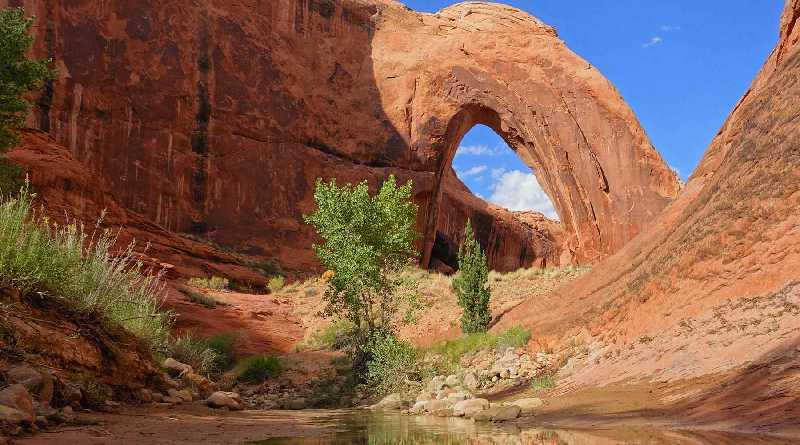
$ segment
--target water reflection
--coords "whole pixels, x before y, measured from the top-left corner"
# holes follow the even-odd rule
[[[648,445],[758,444],[769,445],[789,445],[797,442],[761,435],[748,435],[708,431],[665,431],[633,429],[564,430],[558,429],[521,427],[513,423],[505,424],[476,423],[466,419],[408,416],[362,412],[338,412],[312,419],[314,424],[328,429],[330,433],[312,437],[273,438],[248,443],[251,445],[282,445],[286,444],[319,445],[361,444],[370,445],[458,445],[462,444],[475,445],[522,445],[526,444],[547,445],[615,445],[619,444]]]

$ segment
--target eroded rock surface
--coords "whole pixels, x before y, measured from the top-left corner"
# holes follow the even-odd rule
[[[677,405],[676,411],[705,421],[734,419],[740,427],[796,427],[800,415],[800,390],[796,383],[800,354],[800,230],[800,147],[800,82],[800,0],[788,0],[782,21],[779,43],[718,134],[677,200],[641,236],[582,278],[542,298],[528,301],[509,313],[499,325],[525,324],[535,332],[543,332],[589,351],[586,365],[569,371],[575,387],[595,387],[613,382],[645,379],[671,385],[694,382],[685,393],[671,394],[669,401]]]
[[[437,236],[457,243],[465,215],[483,221],[481,240],[494,251],[492,262],[500,270],[565,261],[589,261],[616,251],[644,227],[677,193],[677,180],[654,149],[620,95],[597,70],[566,48],[553,29],[515,8],[479,2],[459,4],[435,14],[418,14],[391,0],[280,0],[256,3],[232,0],[110,2],[24,1],[28,11],[37,17],[36,53],[55,59],[61,76],[44,89],[30,124],[50,134],[105,184],[116,203],[168,231],[190,233],[257,257],[277,258],[289,268],[315,268],[312,231],[302,223],[302,214],[313,210],[312,188],[317,177],[378,183],[390,173],[414,180],[424,265],[430,264]],[[551,236],[531,232],[483,205],[466,207],[455,216],[446,176],[459,141],[468,128],[480,123],[493,127],[532,168],[560,213],[564,235],[563,247],[553,245]],[[0,0],[0,6],[21,4],[16,0]]]

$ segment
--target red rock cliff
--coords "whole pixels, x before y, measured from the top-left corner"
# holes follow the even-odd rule
[[[316,177],[377,183],[390,172],[414,181],[420,212],[423,263],[429,264],[438,233],[449,239],[458,238],[446,195],[451,160],[463,134],[478,122],[491,126],[532,167],[560,213],[568,260],[589,261],[613,253],[640,231],[677,193],[676,181],[615,89],[597,70],[569,50],[552,29],[524,12],[501,5],[475,2],[456,5],[435,14],[418,14],[391,0],[232,0],[105,2],[42,0],[0,0],[0,5],[21,5],[38,18],[36,52],[56,59],[61,76],[40,95],[31,124],[52,136],[105,183],[118,203],[172,232],[191,232],[251,255],[279,258],[287,267],[313,268],[312,231],[302,223],[302,214],[313,210],[312,188]],[[502,247],[493,265],[504,270],[558,258],[545,245],[522,249]],[[489,214],[487,233],[500,245],[531,238],[519,222],[510,223]]]
[[[524,303],[507,315],[500,325],[524,324],[534,330],[567,340],[581,338],[592,348],[586,364],[574,377],[575,386],[599,386],[618,381],[647,381],[676,384],[689,381],[702,383],[687,394],[673,393],[671,401],[679,401],[681,414],[709,420],[728,420],[739,426],[787,426],[795,429],[800,415],[800,392],[796,384],[800,355],[800,159],[800,1],[789,0],[783,17],[778,45],[722,127],[680,195],[647,230],[584,277],[546,297]]]

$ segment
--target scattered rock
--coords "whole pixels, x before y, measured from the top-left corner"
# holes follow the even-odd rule
[[[238,393],[217,391],[210,395],[205,402],[209,407],[216,408],[227,408],[231,410],[241,410],[243,407],[240,397]]]
[[[545,403],[541,399],[537,398],[526,398],[524,399],[520,399],[513,402],[512,403],[517,406],[521,409],[520,416],[530,416],[534,415],[534,410],[540,407]]]
[[[177,390],[170,388],[168,392],[169,397],[173,398],[177,398],[184,402],[190,403],[194,400],[190,391],[186,389],[181,390]]]
[[[284,404],[284,409],[293,410],[301,410],[307,408],[307,400],[304,398],[295,398],[297,399],[292,399],[288,401]]]
[[[458,402],[453,406],[453,412],[454,416],[458,416],[473,417],[477,413],[485,410],[489,408],[489,402],[485,399],[475,398],[473,399],[469,399]]]
[[[153,401],[153,394],[149,389],[145,388],[141,388],[136,394],[139,401],[146,403],[149,403]]]
[[[428,383],[427,388],[430,392],[435,392],[439,391],[443,389],[446,383],[446,378],[443,376],[436,376]]]
[[[171,376],[176,377],[180,377],[184,375],[184,374],[193,373],[193,368],[189,365],[180,362],[172,358],[166,358],[162,364],[162,367],[166,369]]]
[[[425,412],[425,408],[428,402],[429,401],[418,401],[408,410],[410,414],[421,414]]]
[[[22,384],[14,384],[0,391],[0,405],[7,407],[20,412],[24,414],[24,421],[28,423],[33,423],[36,418],[33,401],[27,389]],[[10,412],[8,415],[12,416],[16,414]]]
[[[152,401],[158,403],[159,403],[163,402],[164,396],[162,393],[158,392],[154,392],[150,395],[152,396]]]
[[[520,407],[513,405],[503,406],[491,407],[483,411],[477,413],[472,416],[475,421],[489,421],[496,422],[512,420],[518,418],[520,415]]]
[[[412,405],[411,401],[406,400],[398,393],[394,393],[385,397],[379,402],[371,407],[371,409],[376,410],[401,410],[410,408]]]
[[[479,380],[477,375],[473,372],[467,372],[463,379],[463,385],[468,389],[473,391],[479,387]]]
[[[472,396],[471,394],[463,392],[456,392],[449,394],[446,398],[451,401],[456,402],[466,400],[471,398]]]
[[[33,421],[31,415],[22,411],[4,405],[0,405],[0,425],[5,424],[3,423],[14,425],[25,423],[30,423]]]
[[[436,398],[436,395],[432,392],[431,391],[423,390],[417,396],[415,400],[416,402],[432,400]]]
[[[442,400],[435,400],[427,402],[425,406],[425,410],[430,413],[436,412],[440,410],[452,408],[454,402],[450,400],[444,399]]]
[[[446,379],[444,384],[451,388],[454,388],[459,385],[459,380],[457,376],[455,375],[449,375]]]

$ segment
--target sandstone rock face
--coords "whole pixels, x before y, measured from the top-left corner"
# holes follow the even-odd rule
[[[302,214],[313,210],[312,188],[317,177],[353,181],[368,180],[374,187],[391,172],[401,180],[414,179],[415,200],[419,202],[422,262],[429,265],[434,251],[452,252],[444,244],[458,242],[465,215],[481,221],[480,238],[498,268],[509,269],[532,264],[551,264],[563,249],[565,261],[589,261],[616,251],[644,227],[677,193],[677,180],[652,147],[629,108],[600,72],[568,50],[553,29],[519,10],[500,5],[474,2],[455,5],[436,14],[419,14],[392,0],[279,0],[255,3],[238,0],[88,2],[0,0],[0,6],[23,4],[37,19],[36,53],[56,59],[61,77],[47,86],[29,123],[51,135],[105,184],[116,203],[168,231],[193,233],[254,256],[277,258],[289,268],[315,268],[312,231],[302,223]],[[550,235],[533,233],[485,207],[453,203],[461,192],[448,188],[447,173],[461,137],[475,124],[485,124],[497,131],[535,172],[559,212],[564,235],[563,248],[553,245]]]
[[[638,238],[581,279],[549,295],[519,306],[500,322],[500,327],[522,323],[534,331],[579,341],[590,347],[588,363],[571,377],[572,384],[595,387],[612,382],[645,379],[674,383],[703,376],[708,385],[701,390],[695,387],[676,410],[697,420],[735,419],[739,426],[780,425],[800,416],[800,390],[796,383],[796,370],[800,363],[797,332],[800,328],[800,170],[800,82],[800,0],[790,0],[783,15],[779,43],[724,125],[678,198]]]

